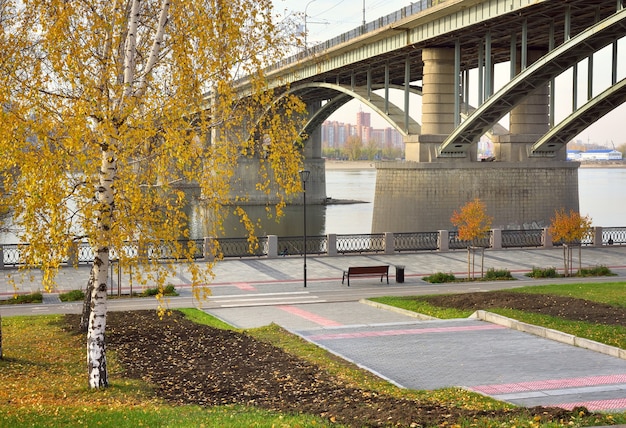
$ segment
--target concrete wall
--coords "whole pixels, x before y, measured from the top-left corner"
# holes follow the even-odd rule
[[[578,162],[543,161],[530,163],[488,162],[454,163],[434,163],[400,162],[378,163],[372,226],[372,233],[395,232],[425,232],[452,228],[450,218],[454,211],[475,198],[480,198],[486,205],[488,214],[494,218],[492,228],[504,229],[541,228],[549,225],[556,209],[561,208],[579,210],[578,189]]]
[[[238,162],[238,166],[233,181],[231,191],[231,198],[247,198],[245,204],[250,205],[260,205],[276,203],[278,199],[273,196],[277,191],[273,191],[269,194],[256,190],[256,185],[260,180],[260,163],[259,159],[251,158],[241,158]],[[319,204],[325,201],[326,197],[325,170],[325,163],[324,159],[307,159],[305,162],[305,168],[312,171],[306,185],[307,195],[307,204]],[[297,204],[302,204],[302,194],[294,195],[290,203]]]

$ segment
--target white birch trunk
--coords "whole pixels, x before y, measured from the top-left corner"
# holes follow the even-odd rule
[[[96,283],[94,276],[94,271],[92,268],[89,278],[84,297],[83,306],[79,328],[83,332],[88,332],[90,314],[91,312],[91,300],[93,292],[94,287]]]
[[[89,323],[87,337],[87,359],[89,383],[91,388],[96,389],[108,386],[108,376],[106,360],[105,332],[106,326],[107,306],[106,302],[109,265],[108,233],[111,227],[115,200],[114,184],[116,179],[116,173],[117,167],[115,153],[109,145],[103,144],[100,174],[100,182],[97,191],[97,198],[100,208],[98,222],[98,246],[96,253],[91,276],[94,282],[91,297]]]
[[[108,248],[98,250],[92,269],[92,274],[96,281],[92,289],[91,304],[87,337],[87,353],[89,384],[90,388],[95,389],[103,388],[108,386],[108,375],[106,359],[106,352],[105,335],[107,311],[107,276],[109,260],[109,253]]]
[[[93,291],[91,295],[89,323],[87,337],[87,352],[89,383],[90,387],[95,389],[108,386],[108,378],[106,360],[105,331],[107,310],[106,301],[109,266],[109,244],[108,235],[112,224],[115,205],[115,190],[114,185],[117,178],[117,162],[115,148],[116,140],[102,144],[102,154],[99,186],[96,190],[99,207],[98,230],[99,235],[97,241],[96,256],[92,270]],[[158,27],[152,47],[141,77],[136,76],[137,67],[136,60],[137,31],[140,24],[141,0],[132,0],[123,56],[123,76],[124,90],[122,96],[116,103],[118,122],[122,123],[129,113],[125,111],[129,97],[139,98],[145,93],[147,85],[147,76],[151,74],[158,61],[167,24],[170,0],[162,0]],[[116,10],[117,2],[112,5]]]

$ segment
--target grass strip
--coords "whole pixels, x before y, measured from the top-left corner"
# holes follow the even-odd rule
[[[2,317],[3,349],[4,356],[0,364],[0,427],[72,427],[85,426],[130,427],[144,426],[155,427],[299,427],[323,426],[328,423],[323,419],[309,415],[287,415],[250,407],[234,406],[204,408],[197,406],[172,406],[160,400],[154,395],[151,386],[139,380],[124,378],[121,366],[116,362],[115,355],[111,350],[107,353],[111,387],[100,391],[89,390],[87,383],[87,374],[84,359],[85,339],[83,335],[72,335],[61,328],[62,315]]]

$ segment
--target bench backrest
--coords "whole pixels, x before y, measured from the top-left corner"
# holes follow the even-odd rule
[[[355,274],[377,274],[388,273],[389,266],[374,266],[352,267],[348,267],[348,275]]]

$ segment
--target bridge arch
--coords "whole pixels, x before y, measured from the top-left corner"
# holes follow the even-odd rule
[[[372,91],[386,89],[383,84],[372,85],[371,90],[361,87],[353,89],[345,85],[333,84],[322,82],[314,82],[291,87],[280,95],[276,102],[280,99],[291,94],[305,98],[308,91],[316,89],[330,89],[336,91],[336,95],[331,98],[309,117],[301,134],[309,136],[329,118],[332,114],[352,100],[360,101],[382,117],[396,130],[404,137],[421,134],[421,124],[409,116],[409,128],[408,133],[404,126],[406,114],[401,108]],[[496,136],[508,134],[508,129],[496,122],[485,134],[489,140],[493,141]],[[466,119],[477,108],[461,103],[461,118]],[[422,96],[422,87],[412,84],[408,89],[411,94]],[[405,91],[405,86],[390,84],[387,88]]]
[[[557,152],[570,141],[602,117],[626,102],[626,77],[616,84],[610,87],[590,100],[562,121],[548,132],[531,147],[529,155],[536,157],[554,157]]]
[[[346,85],[334,84],[323,82],[312,82],[291,87],[284,95],[292,94],[306,98],[306,92],[317,89],[325,89],[333,91],[337,94],[314,112],[307,122],[303,133],[309,135],[336,111],[341,107],[353,99],[360,101],[382,117],[403,136],[416,135],[421,132],[421,125],[404,112],[401,108],[365,87],[352,88]],[[411,87],[410,91],[421,96],[421,88]],[[382,89],[381,85],[372,87],[372,90]],[[404,87],[394,87],[403,90]]]
[[[479,107],[462,123],[453,132],[439,147],[437,151],[439,157],[465,157],[473,143],[510,110],[521,102],[536,89],[546,84],[564,71],[570,68],[583,59],[621,38],[626,31],[626,9],[622,9],[604,20],[595,24],[548,53],[516,76]]]

